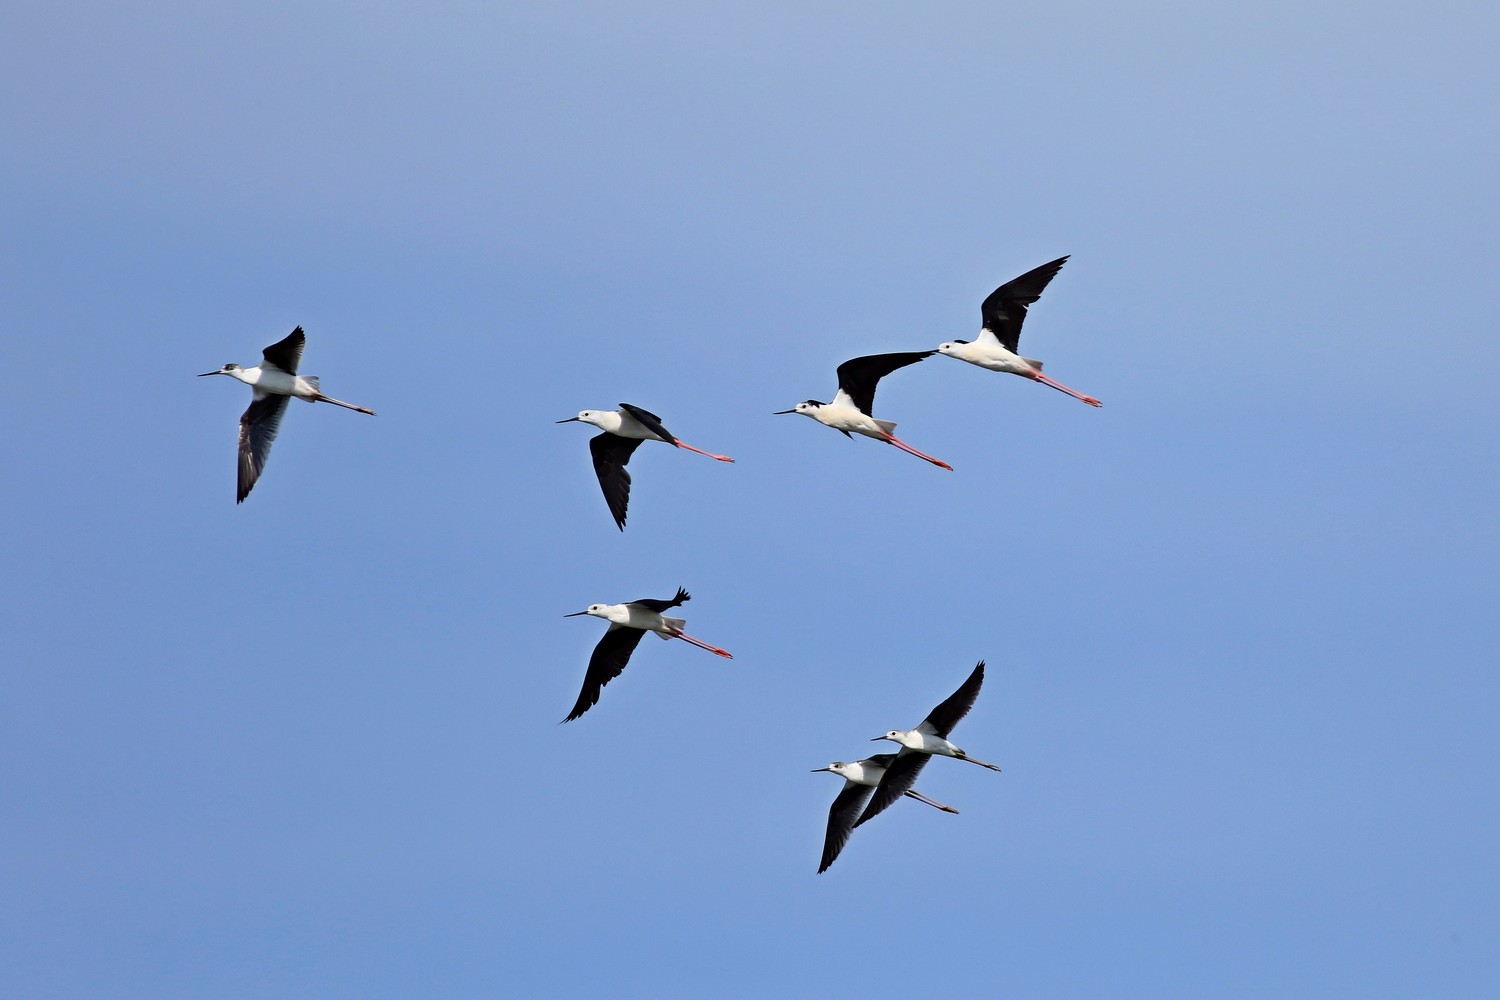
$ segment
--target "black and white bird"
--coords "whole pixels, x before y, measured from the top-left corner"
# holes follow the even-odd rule
[[[220,370],[204,373],[199,376],[226,375],[252,386],[253,400],[241,418],[238,451],[237,503],[243,502],[256,483],[266,462],[288,402],[293,396],[311,402],[325,402],[374,416],[375,411],[330,397],[321,392],[318,377],[298,375],[297,370],[305,344],[305,332],[299,325],[287,337],[263,350],[263,361],[255,367],[247,368],[228,362]]]
[[[1000,286],[984,300],[981,307],[982,327],[976,342],[957,340],[940,344],[938,352],[992,371],[1011,373],[1045,384],[1095,407],[1103,405],[1099,400],[1054,380],[1042,372],[1043,361],[1019,356],[1019,337],[1029,306],[1037,301],[1045,288],[1069,258],[1064,256],[1034,269]]]
[[[620,530],[624,530],[632,477],[625,467],[634,451],[643,440],[660,441],[704,455],[722,462],[735,462],[731,457],[711,453],[689,445],[677,438],[663,426],[659,417],[640,407],[621,402],[619,410],[583,410],[576,417],[561,419],[557,423],[582,422],[599,427],[605,432],[590,439],[590,449],[596,474],[608,506]]]
[[[896,370],[918,362],[932,355],[935,351],[889,353],[855,358],[841,364],[837,370],[839,388],[831,404],[809,399],[786,411],[775,411],[776,415],[799,413],[850,436],[855,433],[888,443],[906,452],[950,471],[952,467],[945,462],[917,450],[894,435],[895,422],[874,418],[871,412],[877,384],[881,378]]]
[[[907,731],[893,730],[871,740],[892,740],[901,746],[894,760],[889,764],[871,799],[855,825],[863,824],[883,811],[912,788],[920,771],[932,755],[941,755],[971,762],[995,771],[1001,770],[998,766],[975,759],[947,739],[948,734],[966,715],[974,704],[983,682],[985,662],[980,661],[966,681],[950,696],[930,712],[926,719],[914,729]]]
[[[602,618],[610,622],[610,626],[593,651],[578,699],[564,723],[578,718],[598,701],[603,687],[622,672],[646,631],[654,632],[664,639],[678,638],[725,658],[732,659],[732,655],[725,650],[686,634],[681,630],[686,623],[684,619],[664,616],[663,612],[691,600],[689,593],[679,587],[673,600],[645,599],[614,605],[594,604],[582,611],[563,616],[570,617],[586,615]]]
[[[897,754],[877,754],[863,760],[848,763],[837,761],[824,768],[814,769],[813,773],[828,771],[842,776],[846,782],[830,807],[827,829],[819,873],[826,871],[838,856],[847,842],[864,807],[892,761],[896,759]],[[913,789],[906,789],[904,795],[949,813],[957,814],[958,810],[937,801]]]

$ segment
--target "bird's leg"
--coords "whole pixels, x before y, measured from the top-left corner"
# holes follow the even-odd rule
[[[967,761],[997,772],[1001,771],[1001,768],[997,765],[978,760],[964,754],[959,754],[956,758]]]
[[[680,631],[676,631],[671,634],[675,637],[682,639],[699,648],[704,649],[724,658],[733,658],[729,652]]]
[[[1033,371],[1028,377],[1054,388],[1090,405],[1097,407],[1102,406],[1101,400],[1084,394],[1053,379],[1039,371]]]
[[[673,438],[672,443],[677,446],[706,456],[720,461],[733,463],[736,460],[727,456],[715,454],[699,449],[684,442],[677,438]]]
[[[957,814],[958,810],[934,800],[915,790],[909,789],[904,794],[919,801],[949,813]]]
[[[952,467],[945,462],[921,452],[888,432],[883,435],[887,441],[902,450],[908,453],[925,460],[949,471],[953,471]]]
[[[321,394],[312,397],[314,401],[324,402],[333,404],[353,410],[371,415],[376,415],[375,411],[330,397]]]

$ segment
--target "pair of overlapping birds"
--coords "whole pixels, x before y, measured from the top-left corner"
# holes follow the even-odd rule
[[[975,341],[953,340],[931,350],[854,357],[837,367],[838,389],[831,403],[810,399],[777,414],[802,414],[851,438],[854,433],[880,441],[951,472],[951,466],[895,437],[895,423],[872,416],[876,384],[886,375],[940,353],[992,371],[1015,374],[1056,389],[1096,408],[1100,402],[1044,375],[1041,361],[1019,355],[1019,337],[1027,312],[1068,259],[1065,255],[1001,285],[981,303],[982,328]],[[952,729],[972,708],[983,682],[985,661],[980,661],[963,684],[912,730],[891,730],[873,739],[896,742],[900,750],[816,769],[841,775],[846,782],[830,809],[820,873],[833,864],[855,828],[905,796],[950,813],[958,811],[915,790],[914,784],[923,766],[934,754],[964,760],[998,771],[998,766],[972,758],[947,738]],[[323,395],[317,377],[296,374],[306,341],[302,327],[263,351],[263,363],[247,369],[232,363],[202,375],[226,375],[253,387],[253,399],[240,421],[236,502],[243,502],[260,477],[290,398],[330,403],[373,416],[375,411]],[[596,604],[566,617],[589,615],[609,621],[608,629],[593,651],[577,701],[564,721],[574,721],[596,704],[605,685],[621,674],[643,636],[650,631],[665,639],[679,639],[727,659],[731,653],[684,632],[685,620],[664,614],[691,599],[680,587],[672,599],[641,599],[620,604]],[[603,431],[589,441],[593,464],[605,501],[617,526],[624,531],[632,482],[626,465],[642,441],[658,441],[729,463],[734,459],[690,446],[666,429],[660,417],[640,407],[622,402],[618,410],[587,410],[557,423],[583,422]]]

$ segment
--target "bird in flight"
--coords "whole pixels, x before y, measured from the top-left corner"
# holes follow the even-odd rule
[[[592,604],[584,610],[563,617],[588,615],[605,619],[611,623],[592,653],[578,699],[564,722],[578,718],[598,701],[603,687],[623,671],[636,647],[648,630],[654,632],[664,639],[679,638],[721,657],[733,659],[727,651],[684,633],[685,619],[664,616],[663,612],[691,600],[689,593],[679,587],[672,600],[645,599],[614,605]]]
[[[827,829],[819,873],[826,871],[836,859],[847,842],[862,811],[896,754],[874,754],[863,760],[848,763],[836,761],[813,772],[826,771],[838,774],[845,779],[845,783],[830,808]],[[913,789],[906,789],[904,795],[948,813],[958,813],[956,809],[941,803]]]
[[[891,444],[897,448],[949,471],[953,468],[945,462],[919,451],[894,435],[895,422],[874,418],[871,414],[877,383],[887,374],[930,357],[935,351],[891,353],[853,358],[836,368],[839,387],[831,404],[809,399],[786,411],[775,411],[775,415],[799,413],[850,436],[855,433]]]
[[[632,479],[625,467],[636,448],[644,440],[657,440],[704,455],[722,462],[735,462],[730,457],[701,450],[678,439],[662,425],[660,418],[640,407],[621,402],[619,410],[583,410],[576,417],[566,418],[556,423],[583,422],[600,428],[605,432],[591,438],[589,444],[595,471],[608,506],[620,531],[624,530]]]
[[[890,740],[902,746],[895,758],[887,767],[869,803],[854,826],[862,825],[883,811],[912,788],[921,769],[934,754],[968,761],[995,771],[1001,770],[998,766],[975,759],[947,739],[950,732],[969,712],[976,700],[983,682],[985,662],[979,661],[970,676],[956,691],[930,712],[926,719],[910,731],[892,730],[871,740]]]
[[[276,436],[289,399],[293,396],[311,402],[324,402],[372,415],[375,411],[324,395],[320,390],[318,377],[296,374],[307,338],[299,325],[287,337],[263,350],[263,362],[248,369],[234,363],[227,363],[217,371],[201,373],[200,377],[215,375],[226,375],[251,386],[253,390],[252,402],[241,418],[238,449],[237,503],[243,502],[258,480]]]
[[[1071,388],[1042,373],[1043,361],[1019,356],[1019,337],[1029,306],[1038,300],[1042,292],[1068,259],[1064,256],[1034,269],[1000,286],[984,300],[981,307],[982,327],[976,342],[956,340],[939,344],[938,352],[992,371],[1011,373],[1045,384],[1095,407],[1102,406],[1100,400]]]

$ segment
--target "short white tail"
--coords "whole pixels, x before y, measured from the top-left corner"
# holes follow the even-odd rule
[[[887,434],[891,434],[897,426],[896,422],[884,420],[872,417],[871,419]]]
[[[671,633],[680,632],[686,623],[685,619],[662,616],[663,625],[670,631],[656,633],[659,637],[665,640],[675,637]]]
[[[1022,357],[1022,360],[1027,364],[1039,372],[1043,370],[1043,362],[1040,360]]]

